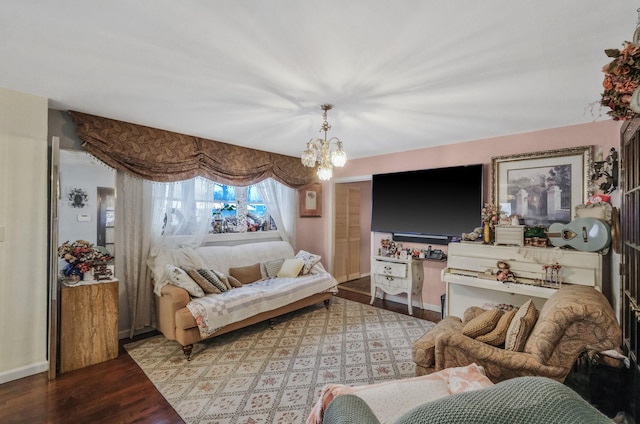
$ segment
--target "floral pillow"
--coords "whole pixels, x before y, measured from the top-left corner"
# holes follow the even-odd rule
[[[167,264],[165,270],[167,277],[171,283],[186,290],[191,296],[196,297],[203,297],[205,294],[202,288],[188,275],[186,271],[173,265]]]
[[[302,270],[302,275],[306,275],[310,272],[311,268],[321,260],[321,256],[313,254],[303,250],[300,250],[295,256],[296,259],[300,259],[304,262]]]

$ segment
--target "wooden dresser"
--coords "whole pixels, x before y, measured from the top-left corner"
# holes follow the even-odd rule
[[[118,280],[105,281],[75,286],[62,286],[61,291],[60,348],[60,372],[62,373],[118,357],[118,307],[119,301]]]

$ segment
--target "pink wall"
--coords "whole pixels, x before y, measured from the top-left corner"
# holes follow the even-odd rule
[[[330,183],[323,183],[323,210],[322,217],[299,217],[297,221],[296,234],[296,250],[304,250],[320,254],[323,257],[322,262],[325,267],[328,267],[327,257],[331,231],[329,227],[329,219],[327,215],[329,201],[331,200],[330,189]],[[361,195],[360,234],[361,239],[360,266],[362,274],[368,274],[370,271],[371,234],[370,230],[371,224],[371,181],[359,181],[344,184],[360,188]]]
[[[594,146],[594,150],[601,147],[606,154],[612,146],[619,150],[619,141],[620,121],[607,120],[584,124],[480,140],[354,160],[349,161],[343,169],[334,169],[334,178],[356,177],[382,173],[453,166],[477,163],[485,163],[485,199],[491,199],[491,157],[589,145]],[[327,256],[330,231],[326,214],[321,218],[299,218],[297,224],[297,248]],[[445,267],[444,263],[425,261],[425,282],[423,292],[423,299],[426,304],[440,305],[440,296],[445,290],[445,285],[440,280],[440,271]],[[328,183],[324,183],[323,199],[325,208],[328,203]],[[375,244],[384,235],[376,236]]]

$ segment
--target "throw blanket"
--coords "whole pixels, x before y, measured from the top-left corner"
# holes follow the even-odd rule
[[[201,337],[206,338],[226,325],[231,324],[261,313],[282,307],[315,294],[328,291],[337,292],[336,286],[337,282],[329,273],[325,272],[316,275],[308,274],[304,276],[292,278],[278,278],[259,281],[218,294],[192,299],[186,306],[194,317],[199,328]]]
[[[467,392],[493,386],[492,382],[486,377],[483,367],[473,364],[463,367],[450,368],[423,376],[353,387],[340,384],[326,384],[321,391],[320,396],[313,408],[307,420],[307,424],[322,424],[325,410],[334,398],[346,394],[353,394],[363,400],[369,407],[380,423],[393,423],[404,413],[428,401],[439,399],[450,394]]]

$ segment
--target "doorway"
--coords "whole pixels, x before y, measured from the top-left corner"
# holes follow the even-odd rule
[[[115,189],[106,187],[97,187],[97,240],[96,245],[105,247],[112,256],[115,256],[115,244],[114,240],[115,234]]]
[[[356,280],[369,275],[370,261],[370,222],[371,186],[371,180],[338,183],[333,184],[332,221],[332,273],[339,283]]]

